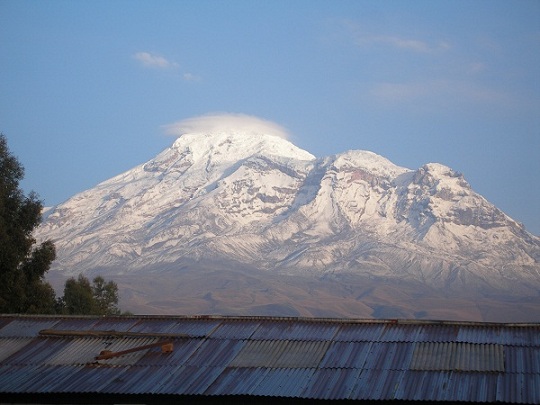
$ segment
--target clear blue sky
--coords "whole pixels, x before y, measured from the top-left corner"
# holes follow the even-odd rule
[[[413,170],[428,162],[439,162],[463,173],[474,189],[534,233],[540,236],[540,0],[360,1],[273,0],[187,1],[48,1],[0,0],[0,129],[7,137],[9,146],[27,170],[23,188],[36,191],[48,206],[56,204],[83,190],[146,161],[174,142],[163,127],[180,120],[209,113],[243,113],[272,121],[290,130],[294,143],[319,157],[352,149],[370,150]]]

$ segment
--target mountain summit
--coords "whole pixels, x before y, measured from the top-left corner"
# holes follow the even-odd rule
[[[54,239],[58,256],[51,272],[57,276],[69,276],[82,272],[116,278],[127,293],[126,304],[141,312],[215,313],[230,314],[402,317],[430,317],[485,320],[539,319],[538,291],[540,287],[540,240],[472,190],[461,174],[441,164],[429,163],[416,170],[400,167],[373,152],[351,151],[318,159],[283,138],[251,130],[186,133],[176,140],[173,145],[150,161],[87,190],[48,211],[36,237]]]

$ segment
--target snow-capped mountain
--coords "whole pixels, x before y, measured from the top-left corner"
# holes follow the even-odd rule
[[[414,170],[397,166],[383,157],[368,151],[351,151],[318,159],[284,139],[262,133],[235,131],[184,134],[169,148],[148,162],[102,183],[49,210],[37,233],[39,239],[53,239],[57,248],[57,257],[52,270],[64,275],[99,272],[112,275],[157,274],[161,271],[176,274],[187,268],[193,271],[248,269],[272,276],[305,277],[344,283],[350,277],[407,285],[419,285],[432,291],[434,297],[452,295],[474,297],[503,293],[510,297],[537,299],[540,286],[540,240],[472,190],[462,175],[441,164],[431,163]]]

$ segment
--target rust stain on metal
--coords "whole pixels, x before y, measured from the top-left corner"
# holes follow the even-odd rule
[[[46,329],[39,331],[39,335],[44,336],[71,337],[149,337],[180,338],[187,338],[191,337],[190,335],[181,333],[156,333],[134,332],[129,332],[110,330],[67,330]]]
[[[169,353],[173,351],[173,341],[163,341],[136,347],[118,352],[114,352],[107,350],[100,351],[100,355],[96,356],[95,360],[104,360],[112,358],[121,356],[127,354],[152,348],[161,346],[162,353]]]

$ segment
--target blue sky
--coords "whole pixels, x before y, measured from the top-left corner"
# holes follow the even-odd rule
[[[267,0],[195,1],[48,1],[0,0],[0,129],[7,137],[10,148],[27,170],[23,188],[36,191],[47,205],[52,205],[150,159],[174,141],[165,131],[171,123],[210,113],[238,113],[256,116],[287,128],[295,144],[319,157],[352,149],[370,150],[413,170],[428,162],[439,162],[463,173],[474,189],[538,236],[540,229],[540,0],[365,1]]]

